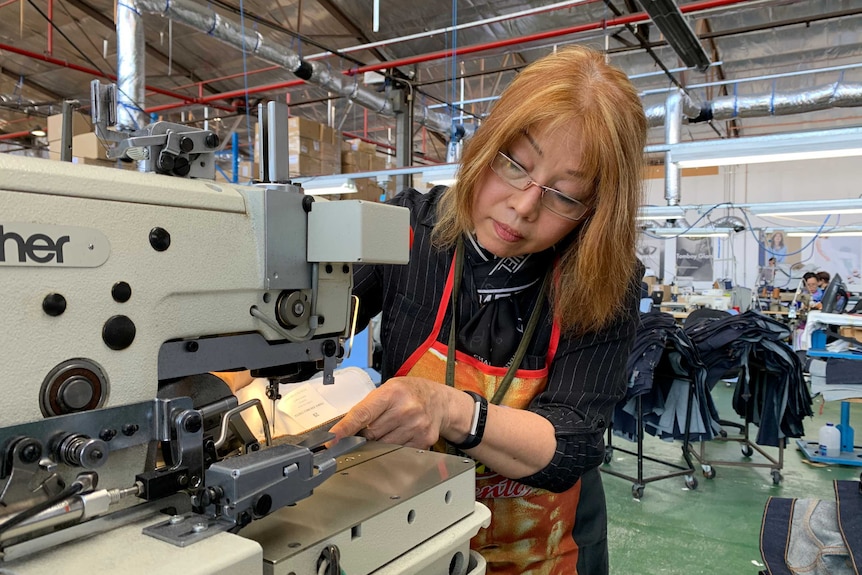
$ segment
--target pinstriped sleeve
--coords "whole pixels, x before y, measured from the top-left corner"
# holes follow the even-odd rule
[[[605,330],[578,337],[562,338],[558,351],[550,368],[547,389],[534,399],[529,409],[547,418],[555,427],[557,442],[556,452],[549,466],[530,476],[518,480],[524,484],[557,492],[570,488],[587,471],[601,464],[604,456],[604,434],[611,420],[616,403],[624,397],[626,386],[625,375],[626,363],[634,338],[639,320],[636,297],[632,296],[627,303],[627,312]]]

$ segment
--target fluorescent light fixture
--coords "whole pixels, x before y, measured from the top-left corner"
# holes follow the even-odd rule
[[[746,207],[751,214],[766,217],[815,215],[862,214],[862,199],[852,198],[850,199],[811,201],[796,201],[753,204]]]
[[[841,231],[837,232],[823,232],[819,234],[815,232],[789,232],[785,235],[789,237],[813,237],[817,236],[822,237],[839,237],[858,236],[862,236],[862,231]]]
[[[832,130],[786,133],[761,136],[669,144],[664,146],[670,153],[671,161],[683,167],[694,167],[717,166],[839,157],[862,155],[862,128],[842,128]]]
[[[457,164],[439,164],[441,165],[429,166],[424,167],[422,174],[423,181],[435,185],[441,185],[450,186],[457,181],[456,175],[458,166]]]
[[[696,69],[701,72],[705,72],[710,66],[710,59],[688,21],[683,15],[674,0],[639,0],[640,4],[650,17],[669,44],[686,66]]]
[[[718,230],[714,228],[692,228],[687,230],[683,228],[652,228],[644,231],[656,236],[667,237],[679,237],[696,238],[709,237],[728,238],[732,229],[722,230]]]
[[[640,206],[636,220],[665,219],[680,219],[684,217],[686,209],[678,205],[672,206]]]
[[[328,184],[317,187],[313,181],[307,182],[302,186],[305,194],[314,196],[331,195],[348,194],[357,193],[358,190],[352,180],[347,180],[340,184]]]

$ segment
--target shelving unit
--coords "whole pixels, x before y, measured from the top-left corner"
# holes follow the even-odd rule
[[[850,424],[850,408],[852,402],[862,402],[862,398],[843,400],[841,404],[841,421],[838,428],[842,436],[840,452],[838,456],[828,456],[820,454],[818,442],[806,441],[802,439],[797,439],[797,446],[809,460],[819,463],[862,466],[862,447],[854,445],[854,434],[847,431],[852,431]],[[836,358],[862,361],[862,355],[854,353],[840,352],[831,352],[826,350],[826,331],[818,329],[811,332],[811,347],[807,352],[810,357],[827,358]],[[849,324],[858,325],[859,318],[848,319]],[[830,319],[830,323],[841,320]],[[823,314],[831,317],[836,314]],[[862,393],[862,385],[860,385],[860,393]]]

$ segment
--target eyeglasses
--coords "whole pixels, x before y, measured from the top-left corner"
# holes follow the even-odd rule
[[[534,184],[539,187],[542,193],[541,200],[543,206],[559,216],[575,221],[581,220],[590,210],[588,206],[556,189],[542,185],[534,181],[528,172],[511,158],[499,150],[490,165],[491,170],[505,182],[515,188],[524,191]]]

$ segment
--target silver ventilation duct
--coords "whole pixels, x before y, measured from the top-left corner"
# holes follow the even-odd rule
[[[317,61],[304,61],[299,54],[288,49],[278,42],[268,38],[258,32],[247,31],[208,8],[188,0],[129,0],[118,4],[117,24],[118,54],[119,123],[121,127],[142,127],[146,121],[143,110],[145,77],[143,64],[144,52],[143,24],[140,20],[143,14],[157,14],[202,32],[262,60],[284,68],[304,80],[347,98],[376,113],[391,117],[395,115],[392,104],[385,96],[360,86],[357,78],[350,78]],[[413,116],[429,129],[447,135],[451,132],[451,117],[418,106]]]
[[[711,120],[728,120],[736,118],[778,116],[816,111],[839,107],[855,107],[862,106],[862,84],[837,82],[820,87],[792,92],[771,92],[764,94],[745,96],[736,95],[719,97],[703,105],[694,104],[688,96],[683,96],[683,114],[689,123],[693,123]],[[651,128],[665,124],[666,104],[652,105],[644,110]]]

